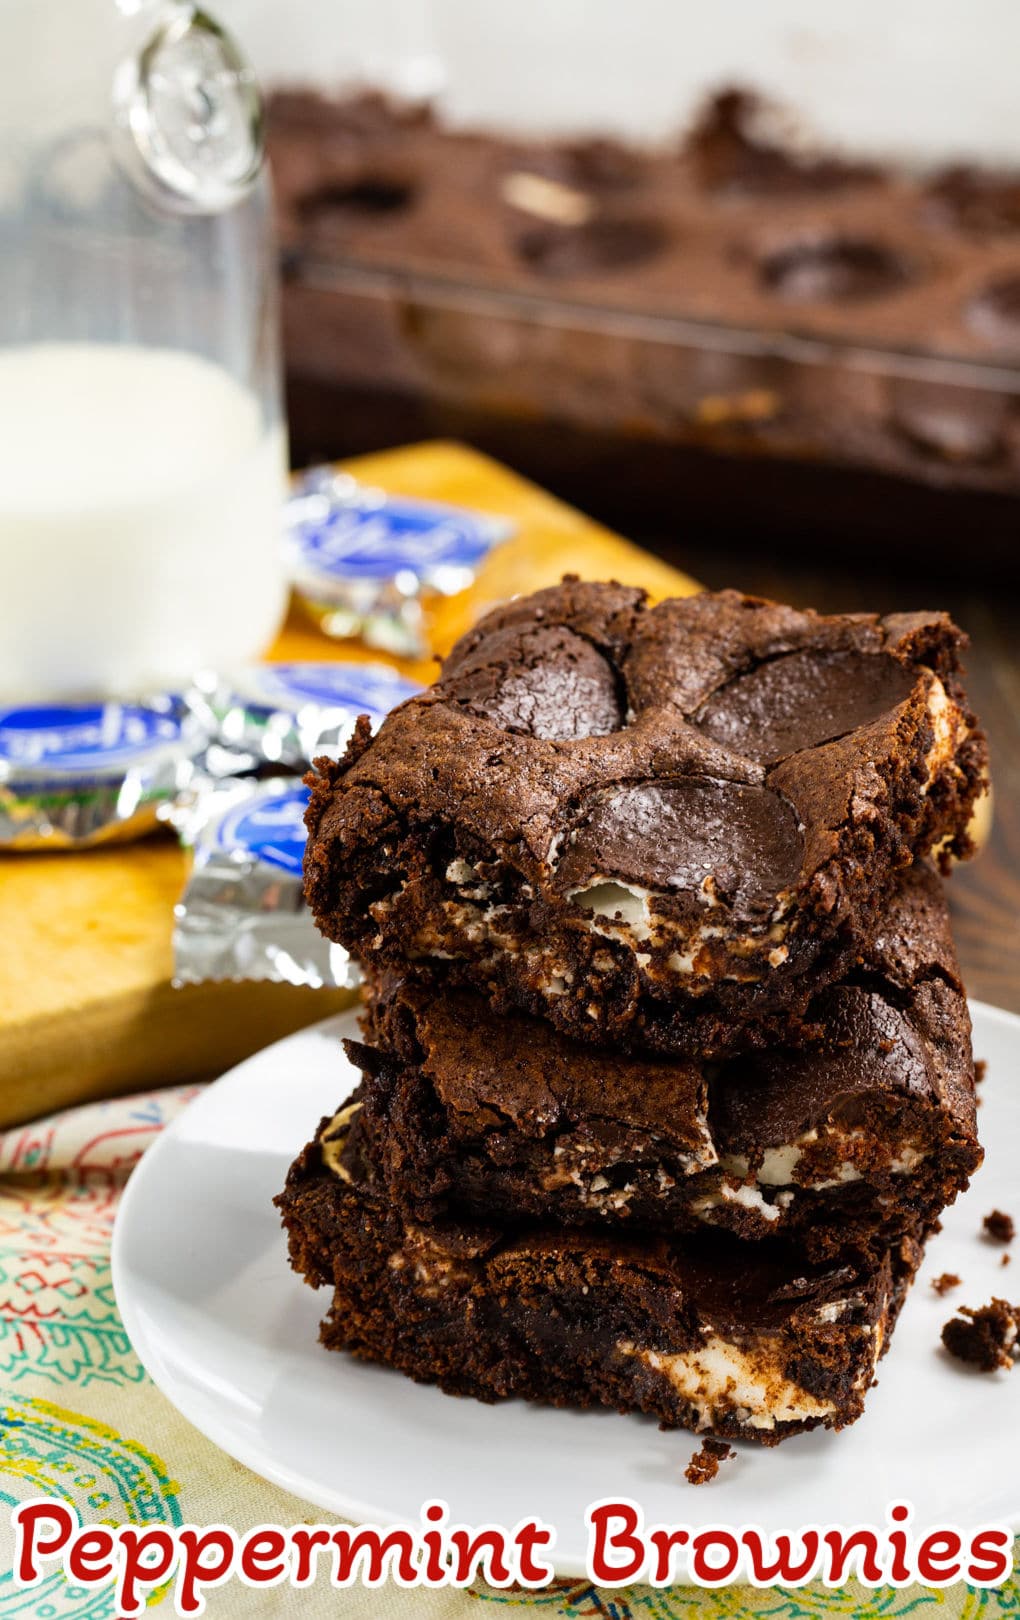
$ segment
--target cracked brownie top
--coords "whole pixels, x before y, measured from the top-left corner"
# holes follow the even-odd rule
[[[961,632],[941,613],[823,616],[726,591],[649,605],[639,589],[569,580],[496,609],[454,647],[435,686],[391,713],[374,739],[363,725],[342,762],[319,761],[308,817],[306,892],[320,928],[367,962],[441,974],[551,1018],[572,1035],[624,1039],[669,1049],[726,1047],[739,1027],[782,1006],[788,1012],[838,971],[872,922],[898,868],[933,849],[965,855],[970,807],[985,777],[986,751],[960,684]]]

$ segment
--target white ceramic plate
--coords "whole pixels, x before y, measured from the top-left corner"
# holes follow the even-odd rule
[[[355,1521],[418,1523],[422,1501],[439,1496],[449,1502],[454,1522],[513,1524],[532,1513],[557,1526],[556,1573],[581,1577],[585,1566],[585,1507],[602,1496],[627,1496],[643,1504],[647,1522],[758,1524],[769,1530],[815,1522],[882,1524],[888,1501],[912,1500],[918,1525],[1004,1523],[1020,1529],[1020,1475],[1015,1462],[1020,1427],[1020,1372],[983,1375],[952,1362],[939,1347],[939,1330],[957,1303],[982,1304],[996,1294],[1015,1298],[1020,1281],[1020,1244],[1014,1268],[1001,1270],[1001,1250],[980,1237],[981,1216],[995,1206],[1020,1215],[1020,1085],[1020,1018],[977,1004],[974,1050],[989,1063],[979,1120],[988,1157],[972,1188],[947,1215],[906,1306],[863,1419],[840,1436],[816,1431],[769,1451],[742,1444],[710,1488],[693,1489],[682,1474],[696,1443],[688,1433],[661,1433],[651,1419],[554,1410],[514,1400],[493,1407],[453,1397],[319,1347],[316,1328],[328,1302],[290,1272],[273,1198],[294,1155],[354,1084],[338,1038],[355,1032],[350,1014],[299,1033],[257,1054],[207,1089],[149,1150],[129,1181],[113,1237],[113,1279],[126,1329],[153,1380],[188,1420],[237,1460],[305,1500]],[[947,1270],[964,1278],[959,1292],[939,1299],[929,1280]]]

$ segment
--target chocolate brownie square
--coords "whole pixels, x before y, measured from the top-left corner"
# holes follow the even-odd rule
[[[546,1017],[574,1039],[705,1056],[781,1034],[823,984],[838,978],[870,932],[901,868],[928,852],[967,854],[969,811],[985,777],[986,751],[960,683],[961,633],[941,614],[819,616],[727,591],[650,605],[640,590],[568,580],[492,612],[453,648],[434,687],[392,712],[373,739],[364,723],[343,761],[318,760],[308,815],[306,893],[318,925],[376,972],[390,967],[475,988],[496,1005]]]
[[[418,1226],[402,1217],[342,1129],[326,1146],[321,1135],[300,1154],[277,1201],[288,1235],[292,1266],[312,1285],[333,1291],[320,1336],[326,1346],[390,1365],[419,1380],[486,1401],[517,1395],[558,1405],[595,1406],[652,1414],[663,1425],[770,1444],[819,1425],[837,1429],[857,1419],[922,1251],[914,1237],[904,1237],[872,1264],[812,1265],[780,1243],[755,1244],[750,1264],[746,1246],[720,1232],[681,1242],[659,1237],[641,1241],[576,1230],[514,1230],[491,1223]]]
[[[518,1221],[685,1232],[716,1225],[747,1239],[788,1236],[819,1260],[850,1252],[874,1257],[904,1232],[932,1223],[965,1186],[983,1157],[977,1140],[969,1012],[956,972],[944,896],[933,869],[911,869],[882,914],[880,930],[850,977],[819,994],[795,1040],[717,1063],[596,1049],[570,1040],[545,1021],[500,1017],[473,991],[429,988],[391,974],[376,983],[365,1020],[369,1044],[345,1043],[363,1081],[345,1113],[360,1147],[394,1200],[416,1224],[451,1219]]]

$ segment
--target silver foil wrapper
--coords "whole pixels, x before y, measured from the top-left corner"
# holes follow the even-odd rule
[[[174,819],[185,841],[194,847],[194,867],[175,910],[174,948],[175,984],[186,984],[209,980],[262,980],[314,987],[351,987],[358,982],[357,972],[345,951],[321,937],[302,898],[302,866],[305,837],[303,818],[309,791],[295,777],[271,777],[264,780],[207,781],[198,786],[187,809],[181,808]]]
[[[153,828],[160,814],[190,783],[208,736],[199,718],[177,697],[160,695],[137,703],[82,703],[0,709],[0,848],[23,851],[78,849],[140,836]]]
[[[221,777],[275,769],[302,771],[319,755],[341,756],[361,714],[367,713],[376,729],[388,712],[421,689],[386,664],[333,661],[323,663],[301,662],[248,665],[231,672],[200,675],[187,695],[188,705],[211,739],[202,763],[207,775]]]
[[[350,476],[327,467],[311,469],[298,483],[287,505],[285,521],[285,556],[293,588],[324,633],[339,639],[359,639],[370,647],[400,656],[421,657],[428,655],[427,616],[430,599],[455,595],[471,586],[488,551],[514,533],[511,521],[457,507],[392,495],[360,484]]]

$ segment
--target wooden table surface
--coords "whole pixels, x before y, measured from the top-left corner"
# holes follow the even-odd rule
[[[957,867],[948,885],[956,939],[967,988],[972,995],[1020,1014],[1020,589],[980,580],[980,540],[976,540],[974,573],[963,554],[956,575],[928,571],[917,574],[849,566],[844,548],[826,544],[823,535],[813,558],[790,552],[778,560],[733,540],[714,538],[709,545],[690,535],[680,540],[660,532],[647,532],[634,537],[699,578],[709,588],[732,586],[824,611],[886,611],[911,608],[945,608],[968,634],[967,683],[974,707],[988,735],[992,760],[993,796],[992,823],[988,845],[976,859]]]

